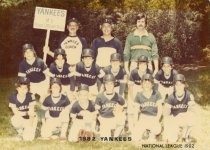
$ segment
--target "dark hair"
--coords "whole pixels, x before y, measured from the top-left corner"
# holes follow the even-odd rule
[[[53,83],[53,84],[51,84],[50,83],[48,91],[51,95],[52,93],[52,85],[55,84],[58,84],[60,87],[60,92],[59,90],[60,94],[62,90],[62,85],[57,83]]]
[[[59,55],[61,55],[63,57],[64,61],[64,62],[68,62],[67,61],[66,55],[61,54],[57,54],[55,55],[54,56],[54,62],[56,60]]]
[[[21,86],[22,85],[27,85],[28,92],[30,92],[30,84],[25,84],[19,83],[15,83],[15,87],[17,88]],[[18,92],[17,91],[17,93],[18,93]]]
[[[138,19],[139,20],[143,18],[145,18],[145,23],[147,26],[147,17],[145,13],[139,13],[136,17],[136,24]]]

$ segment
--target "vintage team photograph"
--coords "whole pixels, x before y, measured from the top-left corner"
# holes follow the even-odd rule
[[[0,0],[0,7],[0,103],[0,149],[5,150],[74,150],[84,149],[91,150],[95,149],[110,150],[209,150],[210,144],[210,0],[204,0]]]

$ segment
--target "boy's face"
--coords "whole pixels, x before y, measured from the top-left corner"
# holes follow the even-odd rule
[[[58,68],[62,68],[64,64],[65,61],[62,55],[58,55],[56,59],[55,58],[55,62]]]
[[[175,91],[178,92],[183,92],[185,88],[185,83],[184,83],[181,81],[177,81],[176,80],[175,84],[174,88],[175,86]]]
[[[85,65],[85,67],[91,67],[93,62],[93,58],[88,56],[89,57],[83,57],[83,59],[82,59]]]
[[[70,22],[67,26],[67,28],[69,32],[69,33],[76,34],[76,33],[79,28],[78,24],[75,22]]]
[[[151,90],[152,88],[152,82],[149,80],[147,79],[142,81],[142,86],[143,90]]]
[[[119,68],[121,64],[119,60],[114,60],[110,62],[112,63],[111,64],[112,68]]]
[[[105,84],[106,93],[108,94],[112,94],[114,91],[114,82],[110,81],[111,82],[105,82],[105,83],[104,86]]]
[[[169,64],[163,64],[162,69],[165,74],[170,74],[172,69],[172,66]]]
[[[61,90],[61,88],[59,84],[55,83],[53,83],[51,87],[52,94],[55,95],[59,95],[59,94]]]
[[[18,94],[25,95],[28,91],[28,87],[29,86],[22,84],[18,87],[17,88]]]
[[[35,56],[33,50],[29,49],[27,49],[24,53],[24,58],[25,56],[26,60],[30,60],[29,61],[35,58]]]
[[[80,92],[79,90],[79,100],[82,101],[87,101],[88,100],[89,92],[85,90],[81,90]]]
[[[103,33],[103,35],[111,35],[112,29],[112,25],[108,23],[104,23],[101,25],[101,29]]]
[[[137,29],[141,29],[139,30],[145,29],[146,25],[146,23],[145,18],[140,18],[142,19],[137,20]]]
[[[147,68],[147,63],[145,62],[139,62],[139,71],[141,72],[145,72]]]

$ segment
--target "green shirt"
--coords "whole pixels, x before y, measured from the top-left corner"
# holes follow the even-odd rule
[[[147,59],[150,61],[151,61],[159,58],[157,45],[156,40],[153,34],[151,33],[145,34],[147,35],[140,36],[135,34],[135,31],[134,31],[127,36],[124,51],[124,60],[127,61],[135,61],[137,60],[139,56],[143,55],[149,58]]]

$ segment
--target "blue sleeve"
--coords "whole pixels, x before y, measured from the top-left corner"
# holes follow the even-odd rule
[[[90,112],[94,112],[95,110],[95,109],[94,105],[92,101],[88,101],[90,102]]]
[[[139,97],[139,93],[137,93],[135,97],[134,102],[139,103],[140,103]]]
[[[123,58],[123,48],[122,43],[118,38],[114,38],[115,42],[116,40],[117,53],[121,54],[121,58]]]
[[[21,73],[25,73],[24,62],[23,64],[24,60],[23,60],[19,65],[19,72]]]
[[[155,78],[156,80],[160,81],[160,78],[162,74],[162,70],[160,70],[156,73]]]
[[[134,77],[133,79],[134,74],[134,70],[133,69],[130,75],[130,79],[129,77],[130,81],[134,81]]]
[[[85,38],[83,37],[79,37],[80,40],[82,44],[82,49],[88,48],[89,47],[87,42]]]
[[[42,104],[43,106],[48,107],[49,107],[48,101],[48,97],[46,97]]]
[[[97,39],[98,38],[94,39],[91,45],[91,48],[94,52],[95,59],[97,57],[98,53],[98,48]]]
[[[79,113],[77,108],[78,106],[77,107],[77,102],[75,102],[72,107],[70,111],[70,113],[75,114]]]
[[[125,103],[125,101],[119,94],[118,98],[119,96],[118,102],[120,105],[124,105]]]
[[[10,95],[8,99],[9,99],[9,103],[15,104],[14,99],[14,95]]]

